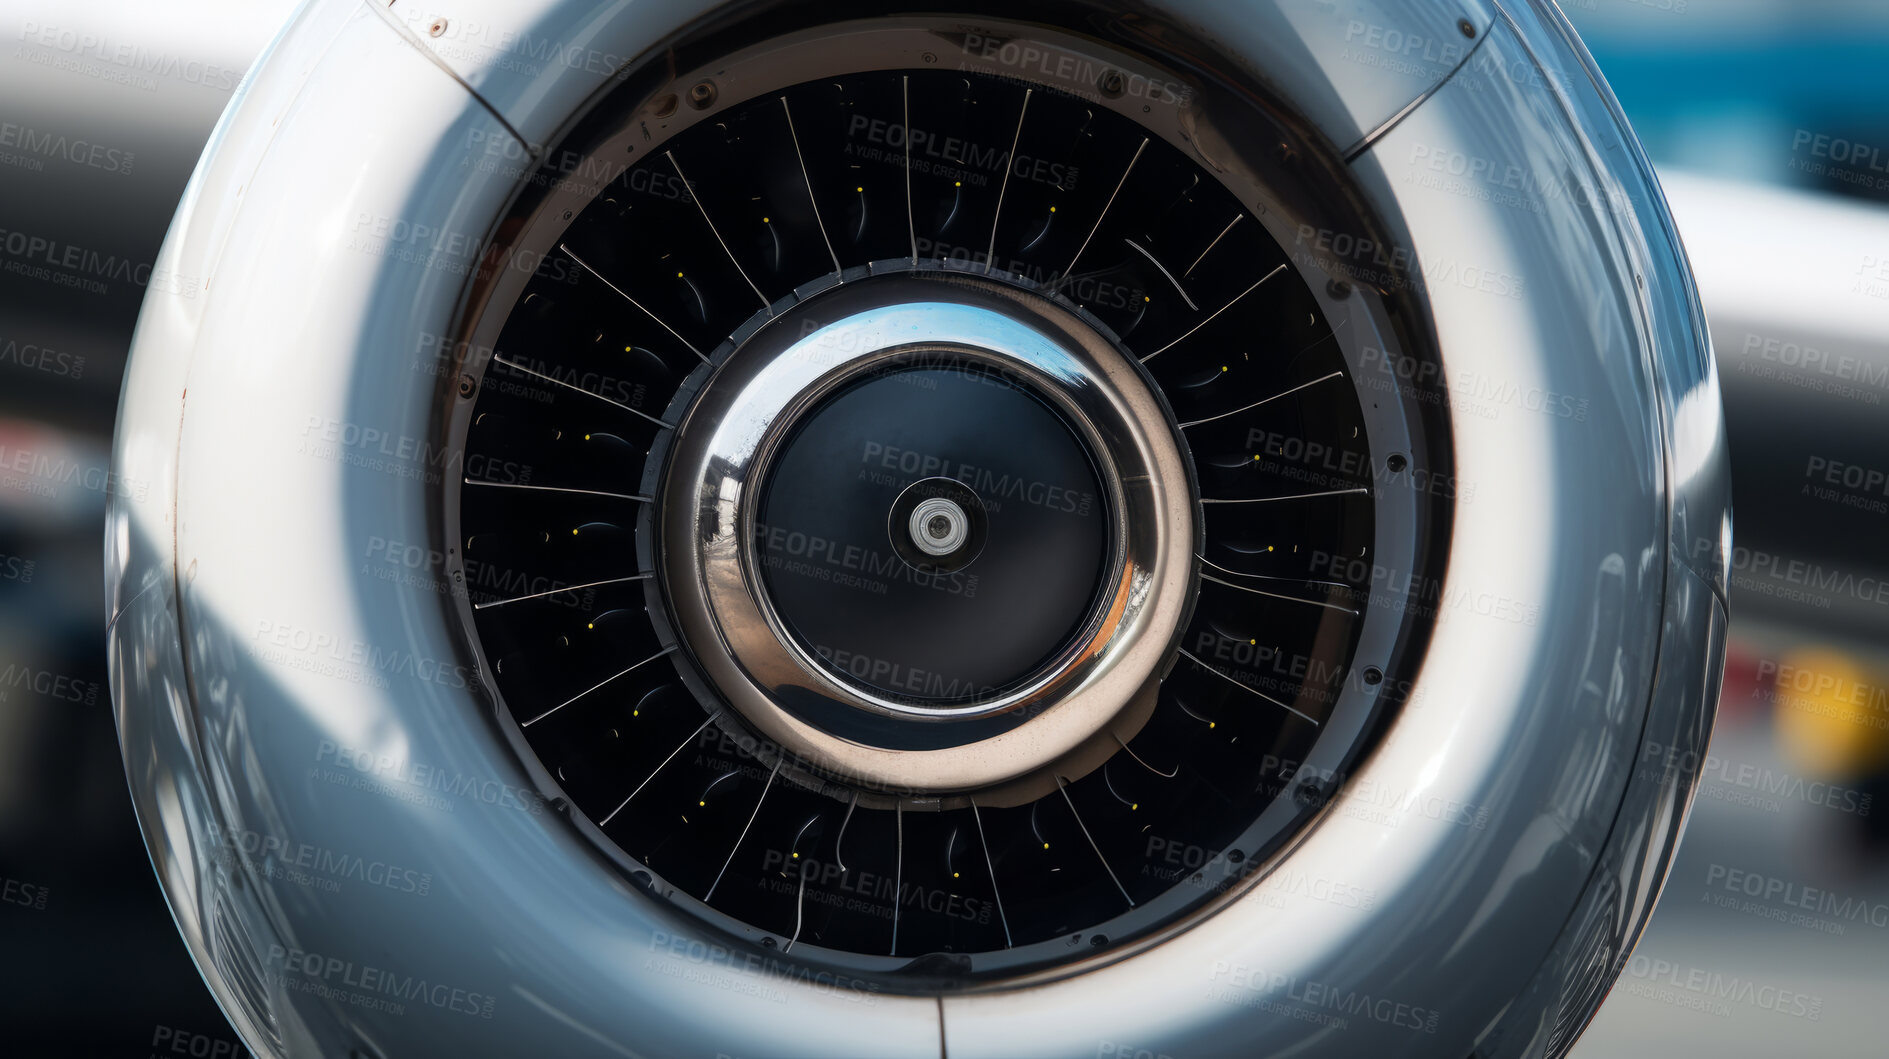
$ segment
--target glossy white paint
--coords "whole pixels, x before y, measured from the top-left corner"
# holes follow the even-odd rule
[[[515,186],[475,163],[492,141],[548,142],[615,67],[520,60],[539,48],[626,61],[706,8],[643,4],[335,2],[308,4],[224,118],[159,261],[179,281],[146,304],[121,411],[116,469],[152,487],[113,506],[114,690],[139,819],[190,949],[247,1042],[263,1052],[478,1053],[1006,1057],[1103,1054],[1110,1043],[1188,1057],[1328,1049],[1347,1053],[1521,1051],[1548,1038],[1500,1021],[1520,982],[1556,972],[1563,920],[1606,869],[1624,803],[1638,739],[1660,709],[1701,717],[1718,602],[1688,568],[1670,569],[1671,405],[1716,409],[1715,380],[1688,377],[1653,338],[1670,311],[1641,293],[1642,243],[1665,244],[1613,195],[1632,176],[1594,165],[1590,126],[1541,72],[1542,30],[1489,21],[1483,6],[1258,4],[1237,18],[1205,2],[1160,5],[1183,24],[1224,24],[1223,42],[1288,90],[1336,146],[1369,140],[1355,170],[1416,246],[1448,373],[1499,388],[1469,391],[1456,419],[1457,525],[1442,604],[1432,651],[1404,715],[1325,818],[1263,882],[1198,927],[1137,956],[1052,984],[964,998],[896,997],[772,974],[767,959],[726,949],[621,880],[551,806],[532,806],[525,772],[496,733],[452,631],[445,596],[371,561],[392,542],[429,546],[432,496],[453,461],[428,441],[443,361],[431,336],[448,333],[472,265]],[[222,837],[245,831],[426,867],[426,898],[348,890],[335,897],[253,874],[233,883]],[[327,996],[329,958],[449,985],[448,1003],[414,1002],[401,1015]],[[1467,11],[1490,64],[1426,71],[1358,57],[1395,54],[1381,29],[1428,41],[1446,37]],[[1528,206],[1425,181],[1459,157],[1562,182]],[[1389,1001],[1334,1029],[1304,1015],[1307,985]],[[1704,481],[1724,474],[1710,422],[1688,426],[1685,469]],[[475,794],[435,804],[408,779],[419,764],[467,778]],[[1655,662],[1676,644],[1692,645],[1665,672],[1701,667],[1701,680],[1656,697]],[[1558,992],[1508,1012],[1556,1021]],[[1687,291],[1683,270],[1664,265],[1659,279]]]

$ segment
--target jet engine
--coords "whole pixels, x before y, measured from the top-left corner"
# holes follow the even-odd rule
[[[1580,40],[1546,0],[948,1],[309,0],[252,69],[210,141],[169,232],[139,324],[118,418],[107,556],[113,702],[140,828],[180,931],[224,1012],[258,1055],[848,1057],[1553,1056],[1570,1048],[1632,953],[1681,836],[1722,672],[1730,498],[1717,378],[1683,251],[1650,167]]]

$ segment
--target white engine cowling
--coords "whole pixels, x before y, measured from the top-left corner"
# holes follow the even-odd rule
[[[138,326],[118,422],[107,560],[112,690],[142,834],[181,931],[224,1011],[257,1054],[783,1056],[1557,1055],[1570,1047],[1632,952],[1682,831],[1722,669],[1730,500],[1717,380],[1683,252],[1650,169],[1573,30],[1540,0],[1296,0],[920,5],[309,0],[237,92],[185,194]]]

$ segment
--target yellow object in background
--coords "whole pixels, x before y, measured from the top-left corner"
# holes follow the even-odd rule
[[[1780,657],[1775,674],[1775,722],[1779,747],[1790,760],[1805,771],[1827,778],[1862,776],[1889,766],[1889,682],[1844,652],[1826,648],[1808,648],[1790,652]]]

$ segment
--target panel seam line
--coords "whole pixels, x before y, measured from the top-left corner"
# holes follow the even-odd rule
[[[1497,21],[1492,19],[1460,62],[1428,88],[1364,136],[1343,154],[1346,165],[1353,163],[1392,131],[1407,117],[1449,83],[1473,58],[1496,27]]]
[[[541,150],[525,138],[490,101],[481,94],[443,58],[430,48],[422,38],[392,14],[392,2],[382,3],[377,0],[362,0],[363,4],[374,12],[406,42],[430,62],[457,83],[483,108],[535,159]]]

